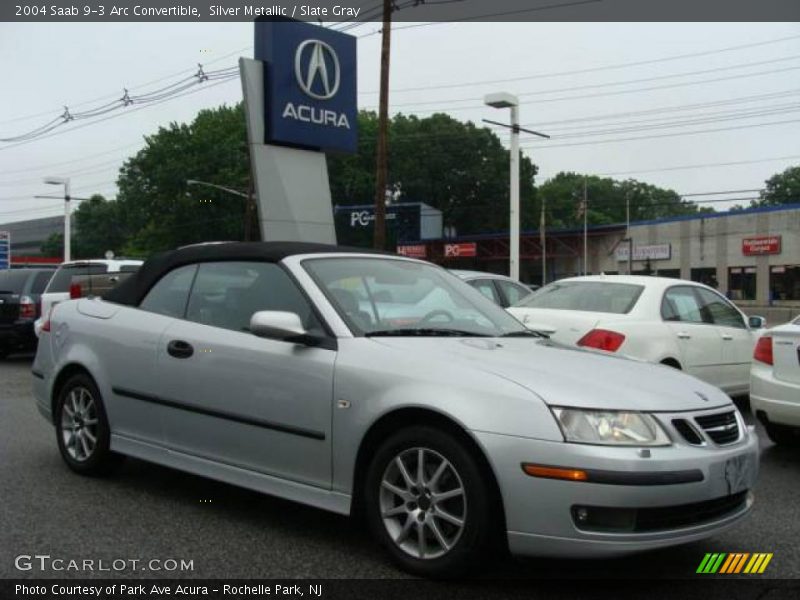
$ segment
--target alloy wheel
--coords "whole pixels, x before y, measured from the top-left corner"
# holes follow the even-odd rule
[[[61,433],[65,449],[71,458],[78,462],[83,462],[89,459],[95,451],[98,439],[98,426],[99,422],[95,400],[89,390],[81,386],[76,386],[70,390],[63,404],[61,419]]]
[[[417,447],[401,451],[389,462],[381,478],[379,500],[381,518],[391,540],[406,553],[418,559],[435,559],[447,554],[457,543],[464,529],[467,517],[467,497],[461,477],[452,463],[439,453],[429,448]]]

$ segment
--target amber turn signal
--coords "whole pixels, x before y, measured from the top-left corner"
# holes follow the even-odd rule
[[[543,466],[526,463],[522,463],[522,468],[525,473],[531,476],[543,478],[558,479],[573,481],[588,481],[588,474],[582,470],[558,467]]]

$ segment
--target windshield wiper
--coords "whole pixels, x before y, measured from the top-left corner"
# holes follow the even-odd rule
[[[365,337],[382,336],[417,336],[424,337],[428,336],[459,337],[489,337],[487,335],[464,330],[444,328],[398,328],[396,329],[377,330],[364,333]]]
[[[549,339],[549,335],[539,331],[527,329],[525,330],[515,331],[504,334],[499,337],[529,337],[544,338]]]

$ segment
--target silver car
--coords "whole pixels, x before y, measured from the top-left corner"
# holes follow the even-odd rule
[[[67,466],[81,474],[105,473],[124,454],[340,513],[363,512],[375,536],[403,568],[422,575],[454,574],[504,543],[516,554],[577,557],[612,555],[679,544],[707,537],[739,522],[751,509],[758,466],[758,440],[725,393],[674,369],[563,347],[533,332],[474,289],[440,267],[412,259],[301,243],[231,243],[188,247],[154,257],[104,299],[83,299],[59,303],[45,326],[33,368],[35,396],[41,413],[55,425],[56,441]]]

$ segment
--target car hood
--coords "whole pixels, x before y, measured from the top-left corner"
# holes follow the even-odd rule
[[[512,381],[537,395],[548,404],[591,408],[665,412],[701,410],[732,404],[730,398],[717,388],[672,368],[563,346],[551,341],[532,338],[446,338],[420,337],[388,338],[373,337],[371,341],[421,359],[427,369],[439,361],[474,371],[480,371]]]

